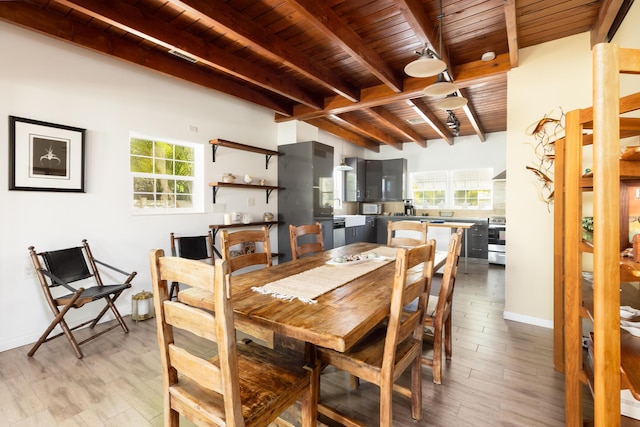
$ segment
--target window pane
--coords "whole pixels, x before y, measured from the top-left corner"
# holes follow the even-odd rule
[[[194,176],[193,163],[193,162],[176,161],[175,164],[175,170],[174,174],[178,176]]]
[[[191,194],[192,192],[192,181],[178,180],[176,182],[176,193],[183,194]]]
[[[142,139],[132,138],[130,144],[130,154],[150,157],[152,154],[153,146],[153,142],[149,140]]]
[[[162,142],[155,142],[154,151],[154,156],[160,158],[173,159],[173,145]]]
[[[154,180],[150,178],[134,178],[134,192],[144,192],[153,193],[154,191]]]
[[[172,160],[168,160],[156,159],[155,162],[155,171],[153,171],[157,174],[168,175],[172,175],[174,174],[173,167],[174,163]]]
[[[178,160],[183,160],[193,162],[194,160],[194,150],[192,147],[180,146],[176,145],[175,148],[175,159]]]
[[[152,173],[152,165],[153,167],[152,159],[148,157],[143,157],[131,155],[130,160],[130,171],[133,172],[148,173]]]

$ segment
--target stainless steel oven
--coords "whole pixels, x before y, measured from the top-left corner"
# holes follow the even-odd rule
[[[489,217],[488,240],[488,259],[489,263],[493,264],[506,265],[506,221],[505,217]]]

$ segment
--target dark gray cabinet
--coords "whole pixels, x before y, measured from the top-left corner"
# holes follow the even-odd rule
[[[370,201],[380,201],[382,198],[382,160],[365,160],[365,200]]]
[[[400,201],[405,199],[406,187],[407,159],[399,159],[377,160],[365,160],[365,201]]]
[[[345,228],[345,244],[349,244],[359,242],[363,242],[376,243],[377,238],[376,231],[376,222],[375,217],[367,217],[365,225],[349,227]]]
[[[332,233],[333,209],[333,147],[313,141],[278,146],[279,157],[278,162],[278,186],[280,190],[278,197],[278,218],[281,224],[278,229],[278,251],[281,255],[277,261],[284,262],[291,259],[291,253],[289,239],[289,225],[311,224],[320,221],[323,225],[323,233],[326,247],[331,248],[333,244]]]
[[[381,201],[400,201],[405,199],[406,189],[407,160],[402,158],[400,159],[391,159],[382,161],[381,192]]]
[[[469,258],[488,259],[488,224],[485,220],[474,224],[472,227],[466,230],[467,235],[466,239],[468,246],[468,251],[466,252]],[[465,252],[465,241],[463,238],[463,246],[461,250],[463,255]]]
[[[352,157],[353,158],[345,158],[345,163],[354,169],[345,173],[345,186],[344,197],[346,202],[360,202],[365,201],[365,182],[366,178],[365,173],[365,161],[364,159]]]

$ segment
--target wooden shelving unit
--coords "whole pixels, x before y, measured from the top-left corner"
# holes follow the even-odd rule
[[[640,70],[640,50],[622,49],[612,44],[599,44],[593,48],[593,108],[571,111],[566,116],[566,137],[556,145],[556,180],[554,256],[555,304],[555,366],[565,373],[566,426],[583,426],[582,390],[585,383],[592,391],[594,402],[594,425],[599,426],[640,425],[639,421],[620,416],[620,390],[629,388],[636,398],[640,397],[640,339],[620,329],[620,305],[630,305],[640,309],[640,291],[624,281],[640,281],[640,265],[620,255],[628,245],[628,210],[626,181],[640,181],[640,151],[637,146],[620,153],[620,138],[640,135],[640,119],[621,117],[624,113],[640,110],[640,93],[619,98],[619,77],[621,73],[639,74]],[[594,231],[591,242],[582,229],[582,193],[593,190]],[[593,253],[593,285],[582,278],[582,257],[584,253]],[[593,338],[586,357],[583,347],[583,320],[592,322]],[[593,153],[593,172],[584,176],[583,149],[591,149]]]
[[[223,147],[256,153],[263,154],[266,156],[265,169],[268,169],[269,160],[270,160],[272,156],[280,155],[278,151],[270,150],[226,140],[222,139],[213,139],[209,141],[212,146],[212,159],[214,163],[216,160],[216,152],[219,147]]]

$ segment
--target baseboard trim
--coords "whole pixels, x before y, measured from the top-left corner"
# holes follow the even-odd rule
[[[542,319],[534,317],[511,312],[503,311],[503,319],[510,320],[522,323],[553,329],[554,323],[553,325],[553,320]]]

